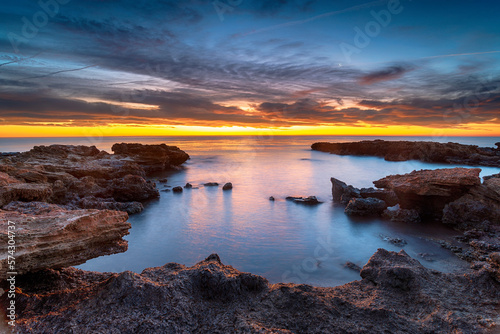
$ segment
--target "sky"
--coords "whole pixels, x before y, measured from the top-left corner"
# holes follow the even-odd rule
[[[343,0],[320,1],[310,0],[194,0],[188,1],[112,0],[2,0],[0,7],[0,137],[68,136],[251,134],[411,135],[434,135],[438,134],[500,136],[500,1],[390,0],[379,1]]]

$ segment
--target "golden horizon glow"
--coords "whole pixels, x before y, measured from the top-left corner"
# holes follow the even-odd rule
[[[434,137],[453,136],[500,136],[500,124],[469,124],[465,127],[447,128],[437,128],[418,126],[373,126],[369,125],[356,127],[350,126],[299,126],[268,128],[233,126],[210,127],[206,126],[191,126],[149,125],[145,126],[131,125],[111,124],[106,126],[94,127],[69,126],[35,125],[0,125],[0,138],[53,137],[96,137],[131,136],[235,136],[248,135],[252,136],[259,135],[306,135],[369,136],[430,136]]]

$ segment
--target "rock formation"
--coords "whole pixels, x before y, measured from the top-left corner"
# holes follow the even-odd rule
[[[382,157],[388,161],[395,161],[418,160],[425,162],[456,164],[462,164],[476,166],[485,166],[500,167],[500,148],[484,148],[473,145],[466,145],[455,143],[451,143],[399,141],[374,140],[372,141],[349,142],[343,143],[334,143],[320,142],[312,144],[311,149],[334,154],[343,155],[374,156]]]
[[[189,155],[175,146],[167,146],[166,144],[152,145],[147,145],[135,143],[119,143],[112,145],[112,151],[117,155],[132,158],[134,162],[141,166],[147,173],[169,169],[180,165],[189,159]]]
[[[348,203],[345,209],[345,213],[350,216],[378,216],[382,214],[387,207],[386,202],[377,198],[352,198]]]
[[[130,144],[121,143],[113,146],[116,154],[112,155],[98,149],[94,146],[55,145],[45,146],[35,146],[31,151],[0,157],[0,208],[14,201],[40,201],[63,205],[69,209],[81,209],[85,208],[106,209],[126,211],[130,214],[140,212],[143,208],[142,202],[159,197],[159,193],[154,183],[145,179],[147,173],[174,167],[186,161],[190,157],[175,146]]]
[[[131,224],[127,223],[128,216],[125,212],[102,210],[66,210],[56,205],[38,202],[31,202],[9,207],[17,211],[10,211],[0,210],[0,249],[5,250],[0,257],[0,280],[5,279],[8,266],[7,252],[8,238],[8,222],[11,221],[15,227],[12,231],[14,236],[15,246],[15,271],[19,274],[37,271],[48,268],[61,268],[84,263],[88,260],[96,257],[125,251],[127,247],[127,242],[121,238],[127,234]]]
[[[414,171],[408,174],[400,175],[391,175],[373,182],[376,187],[392,191],[397,195],[401,209],[416,209],[422,217],[436,218],[440,219],[445,205],[459,198],[468,192],[472,187],[481,185],[479,174],[481,170],[477,168],[472,169],[464,168],[453,168],[451,169],[443,169]]]
[[[283,284],[270,284],[262,277],[242,272],[221,263],[218,255],[211,255],[205,260],[191,267],[170,263],[161,267],[145,269],[140,275],[131,272],[115,273],[96,273],[74,269],[50,270],[18,277],[17,283],[20,290],[16,298],[18,317],[15,333],[51,333],[55,331],[64,333],[235,333],[487,333],[499,327],[500,283],[486,270],[462,274],[446,274],[427,269],[403,251],[396,253],[380,249],[375,253],[361,271],[362,280],[331,288],[320,288],[307,285]],[[0,299],[3,307],[8,301],[5,293]]]

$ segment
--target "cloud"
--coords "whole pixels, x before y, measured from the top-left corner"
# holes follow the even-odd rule
[[[394,65],[396,66],[391,66],[384,69],[369,73],[365,75],[360,78],[360,84],[365,85],[369,85],[374,84],[380,82],[393,80],[401,78],[405,74],[413,69],[412,67],[400,65]]]

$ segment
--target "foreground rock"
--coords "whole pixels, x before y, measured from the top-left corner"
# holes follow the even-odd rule
[[[100,256],[127,251],[127,242],[121,238],[128,234],[128,229],[132,226],[127,222],[128,216],[125,212],[102,210],[65,210],[58,206],[39,202],[20,203],[12,208],[17,211],[0,210],[0,248],[6,251],[0,255],[0,280],[5,279],[8,268],[8,222],[12,221],[15,244],[15,271],[19,274],[37,271],[47,268],[59,268],[82,264],[88,260]]]
[[[375,156],[382,157],[388,161],[395,161],[418,160],[425,162],[472,165],[475,166],[483,166],[500,167],[500,148],[483,148],[473,145],[466,145],[455,143],[421,142],[372,140],[374,141],[367,141],[340,143],[333,143],[321,142],[312,144],[311,149],[341,155]]]
[[[18,277],[17,284],[21,291],[16,297],[18,317],[15,333],[167,333],[487,333],[499,328],[500,285],[488,271],[483,271],[458,275],[441,273],[427,269],[402,251],[397,253],[380,249],[361,270],[362,280],[332,288],[319,288],[306,285],[282,284],[270,284],[262,277],[242,272],[221,263],[217,255],[212,255],[205,260],[191,267],[170,263],[161,267],[145,269],[141,274],[125,272],[119,274],[87,272],[71,268],[58,271],[49,270],[35,274]],[[0,298],[3,308],[8,301],[5,294]]]
[[[35,146],[32,150],[11,156],[0,157],[0,208],[14,201],[40,201],[62,205],[69,209],[85,209],[89,208],[119,210],[132,214],[142,211],[144,202],[159,197],[159,193],[154,183],[145,179],[148,173],[178,166],[190,158],[187,154],[176,147],[164,145],[147,145],[122,143],[113,145],[116,154],[112,155],[93,146],[54,145],[48,146]]]

